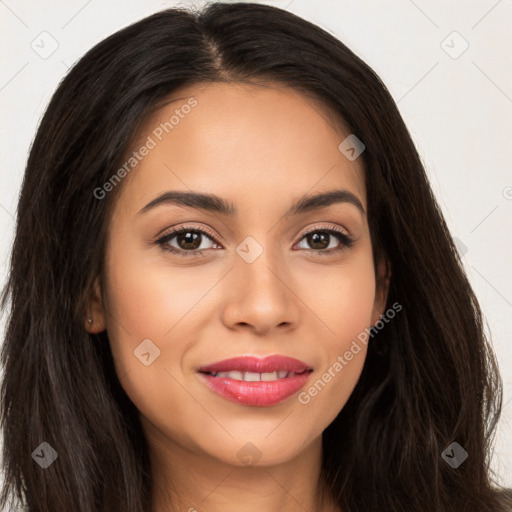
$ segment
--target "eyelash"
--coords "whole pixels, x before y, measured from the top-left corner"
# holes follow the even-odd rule
[[[174,229],[164,235],[154,242],[165,250],[185,257],[196,256],[202,256],[205,249],[201,250],[197,249],[188,251],[177,249],[167,244],[170,240],[181,233],[192,232],[199,233],[208,237],[215,243],[218,244],[213,233],[205,228],[200,228],[189,226],[182,226],[182,227]],[[351,248],[354,243],[354,239],[342,231],[335,228],[329,228],[317,227],[301,235],[298,244],[308,235],[312,233],[320,232],[335,236],[341,243],[340,247],[325,250],[305,249],[307,251],[319,256],[331,255],[331,254]]]

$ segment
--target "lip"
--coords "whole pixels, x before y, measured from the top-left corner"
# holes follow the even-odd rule
[[[259,373],[271,372],[283,370],[290,372],[300,373],[312,369],[307,363],[291,357],[276,355],[272,355],[264,358],[260,358],[253,356],[241,356],[228,359],[200,367],[198,371],[212,373],[230,371],[254,372]]]
[[[262,359],[253,356],[237,357],[221,361],[208,365],[200,367],[198,371],[202,381],[213,391],[226,399],[240,404],[263,407],[275,405],[285,400],[300,390],[309,378],[313,370],[308,364],[290,357],[273,355]],[[216,377],[209,373],[229,372],[230,371],[264,373],[281,371],[294,372],[295,375],[271,381],[245,381],[222,377]]]

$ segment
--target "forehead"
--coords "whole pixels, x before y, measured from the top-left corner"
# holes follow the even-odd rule
[[[366,210],[366,202],[362,158],[351,162],[337,148],[350,132],[341,122],[335,123],[331,114],[319,103],[288,87],[278,84],[212,83],[187,86],[174,93],[141,125],[126,156],[127,162],[134,151],[139,154],[120,199],[129,202],[135,208],[165,190],[201,190],[228,198],[235,202],[254,198],[286,201],[286,196],[297,197],[311,191],[345,188],[358,195]],[[140,157],[143,146],[150,148]]]

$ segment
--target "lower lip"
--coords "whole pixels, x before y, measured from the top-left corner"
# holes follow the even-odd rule
[[[241,404],[264,407],[278,404],[300,390],[304,385],[312,372],[308,371],[294,376],[273,381],[260,381],[250,382],[218,377],[203,373],[200,374],[208,386],[215,392],[227,399]]]

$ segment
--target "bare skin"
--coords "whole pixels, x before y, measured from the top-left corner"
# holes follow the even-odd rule
[[[157,143],[123,182],[110,221],[104,280],[97,279],[89,304],[93,322],[85,324],[90,333],[107,329],[117,372],[126,393],[137,407],[150,450],[153,479],[154,512],[177,510],[187,512],[269,512],[338,511],[327,492],[321,492],[321,434],[343,408],[360,377],[366,354],[366,345],[307,403],[300,403],[297,394],[274,406],[250,406],[229,401],[208,388],[198,374],[198,366],[241,355],[286,355],[306,362],[314,369],[305,388],[306,392],[350,347],[359,334],[376,323],[385,311],[389,280],[385,262],[380,262],[375,276],[368,222],[362,159],[350,161],[337,148],[347,135],[334,127],[316,104],[289,88],[271,85],[212,84],[185,87],[145,122],[134,141],[134,151],[151,136]],[[233,203],[238,212],[231,216],[166,202],[139,213],[154,198],[170,190],[214,194]],[[287,217],[283,214],[301,197],[341,189],[351,192],[360,202],[364,211],[346,201]],[[173,228],[185,226],[189,231],[209,229],[196,243],[203,255],[180,255],[164,248],[193,252],[179,235],[161,244],[154,243]],[[193,96],[198,103],[159,141],[153,131]],[[321,233],[335,228],[355,239],[349,248],[333,234],[324,235],[326,250],[312,244],[307,232]],[[263,250],[250,264],[235,250],[250,235]],[[147,338],[161,353],[147,367],[133,352]]]

